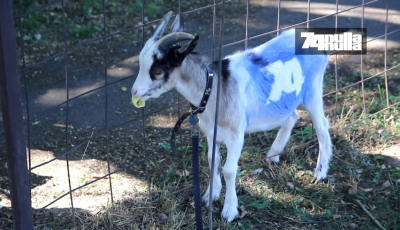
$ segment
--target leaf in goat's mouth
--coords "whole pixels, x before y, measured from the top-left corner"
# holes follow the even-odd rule
[[[132,102],[135,107],[140,108],[144,107],[145,105],[145,101],[139,99],[141,98],[137,97],[132,97]]]

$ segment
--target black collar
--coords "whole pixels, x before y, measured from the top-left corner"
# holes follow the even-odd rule
[[[200,103],[199,107],[197,107],[190,103],[191,109],[191,111],[190,111],[192,115],[199,114],[203,113],[206,108],[207,103],[211,94],[212,87],[213,83],[213,74],[214,76],[213,69],[208,65],[206,65],[206,85],[204,93]]]
[[[206,83],[206,87],[201,101],[199,107],[197,107],[190,103],[191,108],[190,112],[187,112],[181,116],[181,117],[176,123],[171,134],[170,144],[171,148],[172,151],[175,157],[179,157],[178,156],[175,143],[175,137],[181,125],[186,118],[190,116],[189,121],[190,124],[194,125],[198,123],[197,113],[198,114],[200,114],[204,112],[207,103],[211,94],[212,87],[213,81],[213,69],[209,66],[207,64],[206,69],[206,76],[207,80]]]

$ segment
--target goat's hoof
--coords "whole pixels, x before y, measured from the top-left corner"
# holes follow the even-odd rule
[[[202,199],[205,204],[206,207],[210,206],[209,205],[209,197],[210,195],[207,189],[207,192],[203,195]],[[214,194],[212,197],[212,201],[215,201],[219,199],[219,195]]]
[[[265,159],[265,161],[269,162],[267,161],[272,162],[279,163],[280,159],[279,156],[275,156],[269,157],[268,155]]]
[[[219,199],[222,187],[222,184],[217,182],[218,183],[214,183],[213,190],[212,201],[215,201]],[[205,202],[206,206],[210,205],[209,204],[210,191],[210,187],[208,187],[205,193],[202,198],[203,202]]]
[[[238,215],[239,217],[239,211],[237,209],[236,205],[231,205],[225,204],[221,214],[223,218],[224,218],[229,222],[230,222],[236,218]]]
[[[316,168],[314,175],[314,183],[318,183],[317,182],[326,178],[327,178],[327,175],[328,167],[324,167],[320,166]]]

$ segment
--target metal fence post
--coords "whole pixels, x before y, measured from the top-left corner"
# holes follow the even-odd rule
[[[4,131],[6,142],[7,159],[10,187],[10,192],[12,204],[13,229],[21,229],[26,230],[33,229],[33,219],[31,205],[30,187],[27,164],[25,138],[24,131],[22,106],[17,55],[17,48],[15,36],[13,15],[12,0],[0,0],[0,82],[2,111],[4,127]]]

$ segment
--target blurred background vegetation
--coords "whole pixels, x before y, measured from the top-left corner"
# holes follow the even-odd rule
[[[83,1],[75,0],[64,0],[65,23],[68,36],[68,39],[87,38],[91,38],[103,35],[103,0],[87,0]],[[22,27],[24,31],[24,40],[33,40],[48,39],[50,33],[55,33],[62,34],[63,29],[62,4],[62,0],[45,8],[24,16],[22,22]],[[105,3],[105,10],[107,22],[106,32],[111,33],[115,32],[127,25],[132,26],[141,25],[142,1],[132,0],[107,0]],[[145,16],[144,21],[145,23],[161,17],[170,10],[178,12],[179,4],[179,0],[157,0],[147,2],[144,9]],[[49,2],[42,0],[37,1],[19,0],[13,0],[14,15],[23,14]],[[192,10],[209,4],[213,4],[213,1],[207,0],[198,0],[196,1],[181,1],[181,10],[184,11]],[[18,24],[15,31],[19,30]],[[20,20],[16,19],[16,25]],[[16,35],[20,36],[19,31]],[[129,18],[129,22],[125,21]]]
[[[214,0],[178,1],[180,0],[157,0],[145,2],[144,10],[144,17],[142,17],[142,1],[134,0],[105,0],[103,13],[103,0],[70,0],[58,1],[43,8],[30,13],[21,17],[19,16],[50,2],[50,0],[40,0],[36,1],[20,0],[13,0],[13,8],[15,19],[15,30],[18,49],[20,66],[22,66],[22,57],[25,57],[25,65],[28,66],[61,52],[66,49],[91,39],[99,37],[105,34],[111,34],[120,31],[125,31],[107,38],[109,47],[120,46],[141,47],[142,39],[142,29],[141,25],[151,22],[160,18],[170,11],[175,13],[184,12],[214,4]],[[190,18],[195,18],[212,20],[212,8],[207,8],[209,9],[196,12],[190,14]],[[103,44],[94,42],[86,44],[86,48],[92,47],[93,49],[83,51],[83,54],[102,52]],[[152,34],[156,24],[145,25],[145,40]],[[245,2],[233,1],[230,7],[240,5],[243,12],[239,13],[245,13]],[[24,55],[22,55],[22,47],[24,47]],[[132,49],[124,47],[128,50],[132,53]]]

